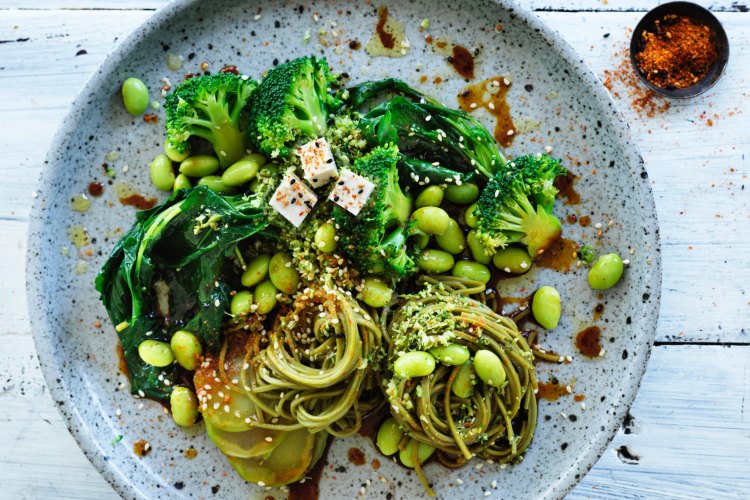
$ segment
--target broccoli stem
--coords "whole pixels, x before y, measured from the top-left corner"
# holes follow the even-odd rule
[[[195,134],[210,141],[213,145],[221,166],[225,168],[240,159],[246,152],[245,135],[239,129],[238,125],[232,118],[229,112],[227,104],[222,95],[219,100],[211,94],[203,105],[203,109],[210,119],[209,129],[206,134],[199,133],[195,130]]]

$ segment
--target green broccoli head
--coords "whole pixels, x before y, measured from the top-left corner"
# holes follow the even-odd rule
[[[477,237],[484,245],[487,252],[492,254],[499,248],[503,248],[511,243],[521,243],[527,246],[530,256],[537,257],[561,236],[561,223],[551,212],[556,192],[553,183],[556,177],[566,172],[559,162],[545,155],[519,157],[511,162],[508,170],[491,179],[479,197],[476,213],[479,219],[477,231]]]
[[[330,86],[337,78],[330,73],[326,60],[313,57],[302,57],[280,65],[270,70],[261,81],[257,91],[251,99],[249,129],[250,137],[257,145],[260,151],[272,157],[286,156],[290,153],[289,144],[301,137],[315,138],[321,136],[327,129],[329,112],[338,108],[343,103],[330,93]]]
[[[186,151],[190,137],[199,137],[211,143],[222,166],[229,166],[246,154],[248,139],[241,121],[244,110],[258,83],[243,76],[226,73],[193,77],[179,84],[172,93],[167,96],[165,102],[167,138],[170,145],[179,152]]]
[[[376,147],[371,152],[355,161],[353,168],[355,172],[368,178],[376,184],[376,188],[356,218],[340,207],[335,207],[332,214],[345,253],[366,272],[377,274],[388,272],[398,277],[406,276],[416,270],[415,253],[412,237],[417,235],[418,231],[413,223],[407,222],[412,208],[412,198],[403,192],[399,184],[398,171],[399,152],[396,146]]]

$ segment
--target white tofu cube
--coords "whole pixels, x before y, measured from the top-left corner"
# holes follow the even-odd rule
[[[374,190],[375,184],[366,178],[355,173],[347,169],[342,169],[339,178],[329,196],[329,199],[356,216],[364,206]]]
[[[307,184],[294,174],[289,173],[282,181],[269,202],[270,205],[292,224],[296,227],[299,227],[315,205],[318,199],[316,195],[313,191]]]
[[[325,185],[338,176],[338,172],[329,144],[325,138],[318,138],[298,147],[297,153],[301,160],[301,165],[304,173],[304,177],[314,189],[315,188]]]

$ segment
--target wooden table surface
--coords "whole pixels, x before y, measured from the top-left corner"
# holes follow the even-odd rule
[[[663,295],[656,344],[631,415],[599,462],[570,496],[584,498],[750,498],[750,315],[750,186],[745,190],[750,163],[750,14],[742,0],[699,0],[711,8],[726,27],[732,52],[727,72],[717,86],[702,97],[678,103],[651,116],[634,105],[627,89],[615,81],[612,90],[640,145],[654,190],[663,246]],[[54,498],[101,499],[118,497],[83,456],[62,421],[45,386],[31,336],[25,294],[26,235],[32,197],[49,143],[75,94],[115,45],[167,0],[0,0],[0,172],[5,180],[0,185],[0,323],[0,498]],[[656,2],[641,0],[524,0],[541,18],[564,36],[602,79],[618,67],[632,27]]]

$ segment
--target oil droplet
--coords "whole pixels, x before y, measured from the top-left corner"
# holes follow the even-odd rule
[[[105,157],[105,159],[109,162],[114,162],[118,160],[120,156],[118,152],[113,150],[113,151],[108,152]]]
[[[69,247],[65,246],[61,246],[63,247],[60,247],[60,254],[65,257],[69,256],[70,251]]]
[[[122,204],[128,206],[133,206],[137,209],[141,210],[151,208],[156,204],[157,200],[156,198],[146,198],[139,193],[135,188],[128,184],[123,182],[117,182],[114,186],[117,197]]]
[[[84,194],[76,194],[72,199],[70,203],[70,207],[73,211],[80,212],[84,212],[88,211],[91,205],[90,199]]]
[[[76,225],[70,227],[68,231],[68,237],[71,242],[75,247],[80,248],[89,244],[90,242],[89,236],[87,230],[82,226]]]
[[[88,270],[88,264],[86,261],[80,260],[75,264],[74,270],[77,275],[85,274]]]
[[[166,56],[166,62],[167,66],[170,70],[175,71],[182,69],[184,60],[182,56],[178,54],[168,53]]]
[[[388,8],[383,6],[378,9],[378,20],[376,24],[376,31],[369,40],[364,48],[367,54],[373,57],[402,57],[406,55],[410,48],[410,43],[407,37],[403,23],[400,22],[388,16]]]

